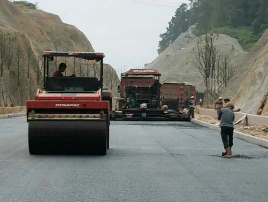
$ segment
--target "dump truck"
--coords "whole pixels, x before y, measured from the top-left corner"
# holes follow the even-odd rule
[[[191,119],[190,107],[189,103],[190,101],[190,97],[196,97],[196,92],[195,85],[191,84],[187,82],[163,82],[161,86],[161,91],[160,93],[162,105],[166,105],[169,109],[172,109],[179,112],[184,112],[182,111],[186,112],[182,114],[183,119],[190,121]]]
[[[59,144],[70,144],[84,151],[96,151],[102,155],[106,155],[109,148],[109,135],[111,104],[112,95],[108,92],[103,92],[103,64],[104,54],[97,52],[68,52],[46,51],[43,53],[44,75],[44,87],[37,89],[34,100],[27,100],[28,143],[29,147],[29,153],[33,155],[50,151],[54,145],[57,148]],[[78,60],[95,61],[99,66],[100,78],[85,76],[79,76],[74,75],[70,76],[55,77],[51,76],[50,64],[55,58],[61,59],[72,58]]]
[[[113,114],[113,119],[116,120],[119,118],[122,118],[126,120],[141,119],[148,119],[148,115],[146,116],[145,114],[150,114],[154,113],[159,106],[160,102],[159,103],[160,97],[160,89],[159,91],[160,85],[159,81],[161,74],[157,70],[151,69],[131,69],[126,72],[121,74],[121,79],[120,84],[118,87],[118,91],[120,94],[120,98],[115,98],[116,102],[116,110]]]
[[[115,98],[116,102],[117,102],[116,109],[113,113],[112,118],[114,120],[175,120],[179,120],[183,117],[184,111],[179,111],[167,109],[161,105],[160,91],[161,87],[160,78],[161,74],[155,69],[131,69],[126,72],[121,74],[121,79],[120,86],[118,86],[118,92],[120,93],[120,97]]]

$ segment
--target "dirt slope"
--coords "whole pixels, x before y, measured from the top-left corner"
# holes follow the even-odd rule
[[[190,36],[189,32],[185,32],[179,36],[173,44],[171,45],[164,51],[152,62],[145,67],[148,68],[155,68],[159,70],[162,74],[162,81],[176,81],[189,82],[195,84],[198,91],[204,91],[203,78],[194,65],[193,61],[195,61],[195,54],[197,43],[199,38],[194,37]],[[239,65],[241,63],[241,59],[246,53],[242,48],[237,40],[226,35],[219,34],[221,35],[216,36],[215,43],[219,51],[230,56],[231,62],[233,64]],[[234,48],[231,47],[234,46]]]
[[[84,34],[75,27],[74,26],[63,23],[57,15],[52,14],[39,10],[29,9],[24,6],[14,4],[5,0],[0,0],[0,42],[4,47],[6,53],[2,55],[6,58],[1,58],[1,50],[0,51],[0,61],[1,67],[0,84],[0,105],[9,104],[19,105],[24,104],[27,98],[33,98],[38,85],[42,83],[43,74],[42,73],[42,61],[40,57],[42,51],[47,50],[70,51],[94,51],[93,47]],[[68,74],[73,71],[72,62],[70,62],[68,66]],[[82,72],[86,73],[86,65],[81,63]],[[57,66],[60,61],[55,62],[55,70]],[[108,65],[108,67],[114,72],[113,68]],[[90,74],[92,74],[93,70],[90,70]],[[29,81],[28,78],[28,72],[29,74]]]
[[[235,102],[237,109],[241,109],[241,111],[246,113],[257,114],[260,108],[264,103],[263,109],[260,114],[263,115],[268,115],[268,99],[264,100],[267,98],[268,88],[268,73],[267,69],[268,63],[268,29],[265,32],[248,55],[248,56],[244,58],[243,62],[236,75],[237,77],[233,78],[227,86],[223,95],[232,97]]]

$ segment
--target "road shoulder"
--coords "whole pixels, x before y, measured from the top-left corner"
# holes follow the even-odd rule
[[[240,132],[239,132],[235,130],[234,133],[234,137],[236,137],[237,138],[253,144],[258,145],[263,147],[268,148],[268,140],[263,139],[250,135]],[[192,119],[192,122],[205,126],[213,130],[221,132],[220,131],[220,127],[218,125],[212,124],[202,121],[196,119]]]

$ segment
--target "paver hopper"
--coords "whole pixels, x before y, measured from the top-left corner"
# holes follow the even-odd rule
[[[27,112],[28,132],[29,150],[30,154],[38,154],[56,147],[62,143],[66,143],[87,151],[92,149],[97,150],[100,154],[105,155],[109,146],[109,133],[111,106],[110,102],[112,96],[102,91],[103,85],[103,62],[104,54],[92,52],[58,52],[48,51],[43,53],[44,65],[44,88],[38,89],[34,100],[27,100]],[[49,64],[56,58],[63,57],[68,58],[72,57],[76,60],[86,60],[94,61],[99,64],[100,77],[99,78],[85,76],[85,77],[70,76],[54,77],[50,77]]]

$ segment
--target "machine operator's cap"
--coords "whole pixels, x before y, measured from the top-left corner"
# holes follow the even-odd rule
[[[191,96],[191,99],[194,99],[194,96]]]

